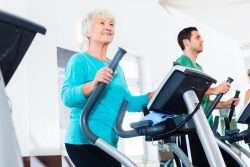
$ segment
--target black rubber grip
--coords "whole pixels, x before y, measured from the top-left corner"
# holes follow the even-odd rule
[[[221,99],[223,97],[224,93],[221,93],[217,95],[215,99],[209,107],[207,111],[206,110],[206,114],[207,118],[211,115],[214,109],[217,105]],[[231,77],[228,77],[226,82],[230,84],[234,81]]]

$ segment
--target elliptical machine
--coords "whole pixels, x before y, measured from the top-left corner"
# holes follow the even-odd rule
[[[232,129],[230,128],[230,124],[232,120],[232,116],[234,111],[234,107],[236,107],[232,105],[230,111],[228,115],[228,118],[225,118],[225,135],[221,135],[216,131],[218,126],[218,122],[219,118],[217,117],[215,122],[214,129],[215,136],[222,141],[231,147],[238,150],[249,158],[250,158],[250,152],[246,149],[237,143],[239,141],[243,141],[250,146],[250,129],[248,125],[248,128],[245,130],[241,131],[238,129]],[[243,124],[249,125],[250,123],[250,102],[243,107],[243,108],[237,122]],[[238,94],[236,90],[236,95]]]
[[[16,136],[11,116],[11,108],[9,104],[9,100],[6,94],[5,89],[16,70],[23,58],[33,39],[37,33],[46,34],[46,29],[40,25],[36,24],[24,19],[2,11],[0,9],[0,73],[0,149],[0,166],[4,167],[8,166],[19,167],[23,166],[21,155]]]
[[[167,77],[168,79],[164,81],[164,86],[160,86],[157,93],[156,97],[159,98],[153,98],[151,102],[148,106],[148,110],[150,113],[144,117],[142,121],[131,124],[131,127],[136,130],[128,131],[123,131],[120,126],[123,114],[117,124],[117,131],[120,136],[123,137],[146,136],[146,140],[157,140],[162,139],[169,144],[171,151],[174,153],[177,166],[193,166],[192,161],[192,154],[195,152],[187,151],[188,157],[176,144],[176,137],[188,136],[193,134],[197,134],[201,143],[201,146],[198,142],[196,147],[192,146],[195,151],[202,151],[198,153],[206,157],[208,161],[206,165],[212,166],[216,166],[220,162],[216,162],[215,164],[211,165],[211,155],[221,156],[220,150],[218,155],[215,155],[216,152],[209,154],[206,147],[210,147],[208,142],[204,147],[204,142],[201,134],[204,129],[203,122],[197,125],[195,118],[202,121],[202,116],[200,117],[199,112],[200,102],[196,103],[198,104],[194,109],[189,111],[190,114],[187,116],[172,114],[167,116],[166,113],[178,113],[178,111],[185,111],[184,108],[177,108],[180,106],[185,106],[186,101],[180,101],[182,93],[190,89],[195,90],[199,96],[198,90],[201,91],[203,86],[205,86],[205,82],[203,83],[199,75],[196,76],[197,72],[199,73],[199,71],[179,66],[175,66],[172,70],[177,71],[183,68],[183,72],[191,70],[192,72],[190,76],[183,74],[186,78],[181,85],[178,83],[179,75],[175,78]],[[246,167],[247,165],[226,145],[217,140],[212,134],[212,138],[206,135],[206,139],[213,140],[219,145],[221,150],[229,154],[229,157],[235,161],[237,165]],[[216,100],[212,103],[210,109],[213,110],[217,103],[219,101],[223,94],[217,96]],[[204,119],[205,124],[208,123],[207,119]],[[199,83],[195,82],[195,80],[201,80]],[[201,100],[204,94],[200,97],[200,101]],[[187,145],[190,150],[189,142]],[[205,133],[210,133],[209,131],[205,131]],[[193,117],[194,120],[189,120]],[[211,131],[210,126],[208,129]],[[176,75],[174,72],[172,75]],[[205,115],[203,112],[201,115]],[[195,160],[199,162],[199,159]],[[207,92],[205,90],[203,93]],[[205,78],[203,75],[203,79]],[[165,82],[169,80],[169,82]],[[176,100],[176,96],[178,97]],[[173,101],[169,100],[172,99]]]
[[[246,167],[247,165],[239,156],[239,155],[234,152],[231,148],[233,146],[225,142],[225,140],[223,140],[217,132],[218,125],[219,121],[219,117],[216,116],[213,124],[211,128],[216,138],[216,142],[217,142],[220,148],[222,155],[227,166],[232,166],[236,167],[240,166],[242,167]],[[207,118],[209,118],[212,113],[214,110],[214,109],[224,95],[223,93],[217,95],[212,103],[209,107],[206,113]],[[235,105],[233,104],[232,103],[230,111],[228,115],[228,118],[225,119],[226,127],[228,127],[229,129],[229,125],[232,119],[233,114],[235,109]],[[236,91],[234,98],[238,98],[240,93],[239,91]],[[233,81],[233,79],[229,77],[228,77],[227,81],[228,83],[232,83]],[[198,154],[203,154],[202,151]],[[233,129],[232,131],[234,131]]]
[[[212,131],[209,126],[208,122],[200,103],[205,93],[212,83],[216,82],[214,79],[205,74],[190,68],[179,66],[174,66],[162,83],[149,103],[146,110],[149,111],[149,118],[151,113],[160,113],[162,114],[160,123],[151,119],[140,121],[132,125],[133,130],[125,131],[121,128],[123,117],[126,110],[127,103],[125,100],[122,105],[117,119],[116,128],[117,133],[122,137],[129,137],[144,136],[155,140],[164,138],[166,136],[172,136],[183,132],[179,127],[187,126],[186,122],[187,122],[192,118],[198,135],[203,147],[210,165],[214,167],[224,167],[226,166]],[[89,129],[87,120],[90,113],[97,101],[105,86],[106,85],[101,82],[94,92],[89,97],[82,115],[81,118],[81,127],[88,138],[97,146],[122,163],[125,167],[136,167],[136,165],[124,155],[103,140],[99,138]],[[114,71],[119,61],[126,52],[125,50],[120,48],[115,57],[111,62],[109,66]],[[186,155],[177,147],[173,146],[173,150],[176,150],[175,153],[183,162],[185,166],[192,166]],[[172,117],[176,119],[168,119]],[[187,133],[185,128],[184,132]]]

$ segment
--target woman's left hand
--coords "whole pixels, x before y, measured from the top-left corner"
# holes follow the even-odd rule
[[[155,91],[151,92],[148,93],[148,98],[151,99],[152,99],[153,95],[154,97]]]

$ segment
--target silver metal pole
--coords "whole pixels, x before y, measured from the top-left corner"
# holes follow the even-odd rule
[[[134,163],[127,157],[122,153],[117,150],[117,149],[110,145],[106,142],[100,138],[99,137],[96,141],[95,145],[102,149],[103,150],[118,161],[122,163],[121,164],[125,166],[126,167],[137,167],[135,163]]]
[[[237,161],[237,162],[240,166],[241,167],[248,167],[246,163],[234,152],[231,148],[224,143],[218,139],[216,137],[216,140],[221,149],[222,149],[230,155],[233,159]]]
[[[250,152],[246,149],[238,144],[239,143],[235,143],[231,145],[235,147],[238,149],[243,153],[249,158],[250,158]]]
[[[193,164],[192,163],[183,151],[174,143],[166,143],[169,144],[171,150],[181,161],[184,165],[186,167],[193,167]]]
[[[18,145],[14,128],[11,116],[10,108],[8,102],[8,98],[5,93],[5,89],[2,76],[1,75],[1,69],[0,72],[0,165],[1,167],[5,167],[9,166],[12,167],[23,167],[23,164],[21,158],[20,150]]]
[[[190,145],[189,139],[188,135],[185,135],[186,144],[188,156],[189,159],[192,163],[192,157]]]
[[[198,135],[204,150],[209,163],[211,167],[226,167],[225,163],[223,159],[222,155],[216,142],[216,140],[210,127],[208,123],[208,121],[202,108],[201,106],[193,116],[193,120],[195,124],[197,133]],[[188,90],[190,91],[186,91],[183,95],[184,100],[188,109],[189,114],[194,111],[195,108],[199,102],[199,100],[196,95],[196,93],[192,90]]]

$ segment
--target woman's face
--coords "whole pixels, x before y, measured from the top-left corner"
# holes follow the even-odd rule
[[[104,44],[108,44],[111,42],[112,42],[114,34],[114,23],[113,19],[112,19],[108,17],[102,16],[98,16],[94,18],[93,18],[91,26],[89,32],[87,32],[87,37],[89,38],[90,44],[93,42],[103,43]]]

